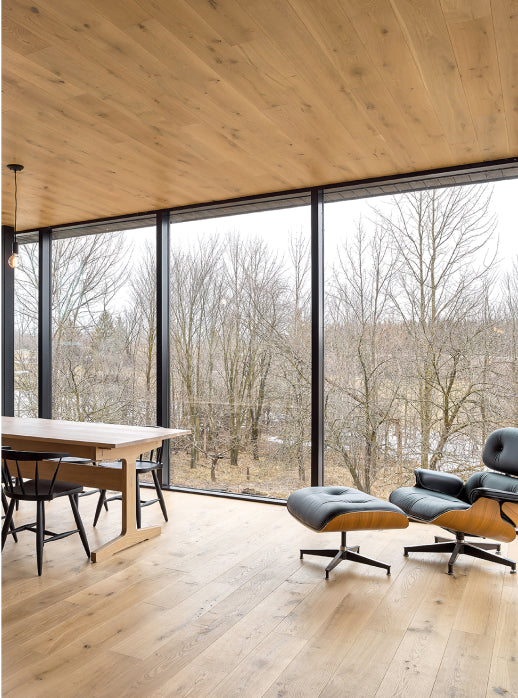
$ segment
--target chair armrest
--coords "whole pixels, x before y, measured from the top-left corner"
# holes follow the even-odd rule
[[[459,496],[464,486],[463,480],[454,474],[417,468],[414,472],[416,479],[416,486],[426,489],[455,497]]]
[[[483,497],[501,502],[514,502],[518,503],[518,493],[504,490],[500,490],[489,488],[476,488],[471,493],[470,497],[472,504],[478,499]]]

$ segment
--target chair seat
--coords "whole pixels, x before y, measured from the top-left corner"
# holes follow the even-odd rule
[[[15,499],[26,501],[35,501],[40,500],[45,501],[49,501],[57,497],[81,493],[83,489],[82,485],[75,483],[60,481],[55,482],[52,494],[46,496],[41,494],[50,490],[51,480],[40,479],[38,483],[38,494],[36,494],[36,480],[30,480],[24,481],[23,486],[25,494],[20,485],[14,485],[11,491],[5,489],[6,496]]]
[[[93,463],[93,459],[78,457],[71,456],[67,456],[60,459],[49,459],[52,461],[59,461],[63,463],[77,464],[84,465]]]
[[[136,470],[140,473],[144,473],[163,468],[162,467],[162,463],[160,462],[141,460],[136,460]],[[102,462],[98,463],[98,467],[104,467],[108,468],[121,469],[123,464],[119,461],[114,462]]]
[[[460,511],[469,510],[472,505],[453,496],[439,492],[435,492],[431,490],[427,490],[417,487],[402,487],[393,491],[390,496],[390,501],[402,509],[409,517],[417,519],[424,522],[429,522],[433,521],[443,514],[452,511]]]

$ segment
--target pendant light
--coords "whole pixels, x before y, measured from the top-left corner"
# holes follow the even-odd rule
[[[9,258],[8,261],[9,266],[13,269],[19,267],[20,261],[18,251],[18,244],[16,238],[17,209],[17,173],[24,169],[23,165],[17,164],[7,164],[8,169],[14,172],[14,215],[13,238],[12,253]]]

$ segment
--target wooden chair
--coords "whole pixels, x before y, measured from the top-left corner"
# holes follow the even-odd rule
[[[19,451],[2,447],[2,466],[3,496],[10,500],[2,529],[2,551],[9,533],[15,534],[28,529],[36,534],[36,547],[38,576],[42,575],[43,553],[44,544],[67,537],[78,532],[86,553],[90,558],[90,550],[78,508],[77,499],[83,488],[78,484],[58,480],[59,469],[63,458],[69,457],[69,453]],[[76,525],[75,529],[58,534],[45,529],[45,503],[61,496],[68,496]],[[34,501],[37,506],[37,521],[12,528],[14,508],[18,501]],[[52,473],[50,479],[40,477],[40,463],[43,461],[51,463]]]
[[[142,453],[136,461],[136,513],[137,527],[141,529],[141,509],[159,502],[165,521],[168,521],[167,510],[160,483],[158,476],[158,470],[163,468],[162,459],[163,445],[149,453],[149,459],[146,459]],[[140,476],[151,472],[153,479],[154,485],[157,497],[152,499],[146,500],[141,499],[140,486]],[[106,490],[101,490],[94,518],[93,526],[95,527],[97,523],[103,506],[108,510],[107,502],[118,500],[122,500],[121,494],[108,497],[106,497]],[[122,464],[119,462],[97,464],[101,467],[122,469]]]

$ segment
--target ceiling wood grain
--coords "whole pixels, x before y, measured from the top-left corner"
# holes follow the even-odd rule
[[[518,156],[518,0],[225,0],[35,0],[3,0],[2,184],[4,224],[13,224],[12,175],[4,165],[16,161],[26,167],[19,177],[19,230],[242,196],[507,158]]]

